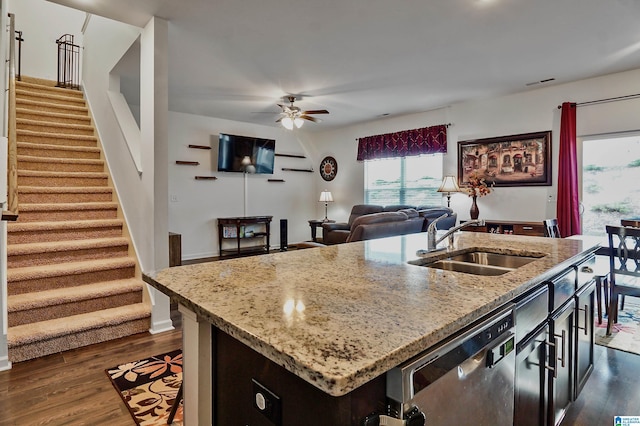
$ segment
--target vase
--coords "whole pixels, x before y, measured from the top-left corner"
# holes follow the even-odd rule
[[[478,219],[479,215],[479,210],[478,206],[476,202],[477,196],[473,194],[472,199],[472,204],[470,210],[470,216],[472,220],[474,220]]]

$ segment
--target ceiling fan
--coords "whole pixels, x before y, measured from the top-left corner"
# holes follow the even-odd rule
[[[309,110],[303,111],[298,107],[294,106],[295,96],[287,96],[283,99],[289,100],[290,105],[276,104],[282,109],[281,116],[276,122],[280,122],[283,126],[291,131],[294,127],[298,128],[302,127],[305,119],[312,122],[320,122],[321,120],[310,115],[319,114],[329,114],[328,110]]]

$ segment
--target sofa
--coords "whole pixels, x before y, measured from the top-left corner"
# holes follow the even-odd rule
[[[348,221],[341,223],[323,223],[323,243],[328,245],[374,238],[380,238],[384,236],[401,235],[409,233],[425,231],[432,221],[446,213],[449,216],[439,221],[437,225],[437,229],[448,229],[456,224],[457,214],[447,207],[437,206],[414,206],[398,205],[386,206],[362,204],[353,206]],[[362,219],[356,225],[364,225],[353,237],[349,237],[356,229],[354,222],[363,216],[377,215],[372,218]],[[395,215],[383,215],[379,213],[396,213],[401,211],[406,217]],[[409,223],[398,223],[392,224],[392,222],[403,222],[399,219],[412,221]]]
[[[354,221],[346,242],[350,242],[361,241],[398,235],[402,235],[422,232],[424,220],[415,209],[403,209],[398,211],[386,211],[364,215],[357,218]]]

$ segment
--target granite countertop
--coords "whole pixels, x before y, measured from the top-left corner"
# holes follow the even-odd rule
[[[534,252],[543,257],[504,275],[486,277],[411,265],[406,261],[416,259],[416,250],[426,248],[426,233],[316,248],[169,268],[143,277],[146,281],[228,334],[330,395],[341,396],[418,354],[470,323],[559,272],[581,257],[582,253],[596,249],[590,241],[463,232],[457,234],[454,250],[484,248],[503,253]],[[441,258],[447,255],[441,251],[431,254]]]

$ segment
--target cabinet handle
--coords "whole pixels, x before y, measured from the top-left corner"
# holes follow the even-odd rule
[[[557,367],[555,366],[550,366],[545,360],[545,368],[553,372],[553,377],[557,379]],[[553,338],[554,342],[554,343],[545,340],[545,344],[549,347],[553,347],[554,349],[554,355],[558,345],[557,338],[555,337]],[[547,356],[547,360],[551,358]]]
[[[562,348],[560,361],[563,368],[565,367],[566,357],[566,340],[565,342],[566,336],[566,330],[562,330],[562,332],[560,336],[556,334],[554,338],[554,340],[558,337],[562,338]],[[557,340],[556,343],[557,345]]]
[[[579,311],[583,311],[584,313],[585,324],[584,327],[580,327],[579,324],[575,327],[578,329],[583,330],[586,337],[588,334],[589,308],[588,304],[584,304],[584,309],[580,308],[578,308]]]
[[[523,226],[523,230],[533,230],[533,227],[531,226]]]

